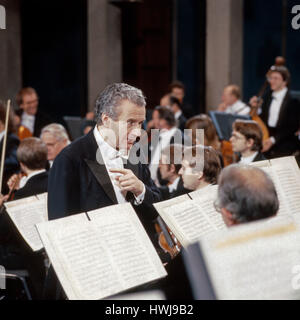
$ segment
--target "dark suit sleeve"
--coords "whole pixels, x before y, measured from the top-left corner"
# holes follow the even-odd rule
[[[50,171],[48,182],[48,212],[49,220],[57,219],[72,214],[77,213],[76,209],[80,208],[80,181],[78,181],[78,174],[77,176],[78,169],[75,164],[74,161],[62,153],[60,153],[55,160],[52,167]]]
[[[300,103],[295,99],[291,99],[288,108],[287,113],[283,119],[283,123],[281,124],[277,133],[274,137],[276,141],[276,144],[279,144],[290,138],[295,139],[295,134],[299,127],[299,126]]]

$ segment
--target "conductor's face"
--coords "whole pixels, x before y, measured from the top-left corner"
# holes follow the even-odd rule
[[[123,100],[117,108],[118,112],[118,119],[114,120],[110,118],[106,120],[106,127],[112,130],[115,136],[115,141],[110,141],[110,144],[118,150],[125,150],[128,152],[130,150],[137,138],[141,136],[141,131],[142,125],[145,120],[145,116],[146,112],[144,107],[139,106],[127,100]]]

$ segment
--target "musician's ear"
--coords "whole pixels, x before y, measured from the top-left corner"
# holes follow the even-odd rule
[[[102,123],[104,127],[110,128],[110,120],[111,120],[109,116],[107,114],[103,113],[101,116]]]
[[[234,220],[232,213],[225,208],[221,208],[221,211],[222,217],[226,225],[229,227],[236,224],[238,223]]]
[[[254,139],[250,138],[251,139],[247,139],[246,142],[247,148],[253,149],[252,148],[254,144]]]
[[[198,173],[196,174],[198,174],[198,178],[199,180],[204,179],[204,175],[202,171]]]

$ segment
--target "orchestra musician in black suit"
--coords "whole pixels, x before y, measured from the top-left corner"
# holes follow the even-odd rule
[[[261,151],[263,144],[263,135],[262,131],[257,122],[250,120],[236,120],[233,124],[233,128],[232,135],[230,139],[231,145],[232,143],[232,148],[235,153],[239,153],[238,162],[241,163],[248,164],[252,162],[267,160]]]
[[[269,130],[270,138],[263,142],[263,150],[262,150],[267,158],[272,158],[291,155],[295,152],[300,149],[300,143],[296,133],[299,129],[300,109],[300,102],[296,99],[292,97],[288,87],[290,82],[290,74],[287,68],[283,66],[273,66],[268,73],[268,79],[271,90],[265,97],[261,109],[260,117],[264,122]],[[251,98],[250,103],[253,107],[257,107],[258,103],[257,97]]]
[[[17,157],[20,164],[21,169],[22,173],[18,175],[16,174],[12,176],[8,182],[10,189],[15,188],[14,196],[14,200],[16,200],[27,197],[47,192],[48,184],[48,173],[45,168],[47,164],[47,147],[40,138],[30,137],[22,140],[18,148],[17,153]],[[20,177],[23,173],[26,176]]]
[[[39,110],[39,98],[37,93],[35,89],[30,87],[27,87],[20,90],[17,95],[16,100],[19,106],[19,109],[15,111],[16,115],[19,117],[20,125],[26,128],[32,136],[40,137],[41,132],[42,128],[49,124],[53,122],[49,116]]]

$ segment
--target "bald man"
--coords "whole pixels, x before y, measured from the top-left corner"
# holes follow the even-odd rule
[[[225,168],[222,172],[219,178],[218,199],[216,203],[216,207],[221,213],[225,224],[229,227],[237,224],[249,222],[270,217],[276,215],[279,208],[279,202],[275,187],[270,177],[261,169],[247,165],[235,164]]]
[[[240,87],[236,85],[232,84],[225,87],[223,91],[222,97],[221,99],[222,101],[218,108],[218,111],[234,114],[243,115],[249,115],[250,109],[250,107],[245,104],[245,103],[241,101],[241,96]]]

